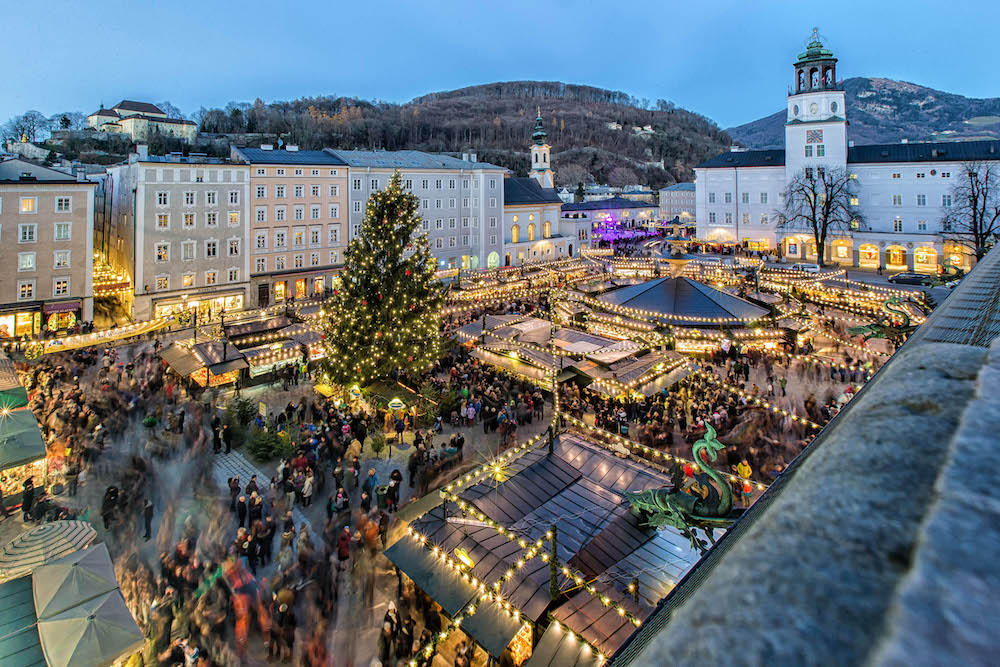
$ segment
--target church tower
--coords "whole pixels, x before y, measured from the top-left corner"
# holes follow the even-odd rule
[[[550,147],[547,141],[547,135],[544,128],[539,106],[537,112],[536,125],[532,134],[531,159],[531,168],[529,175],[537,180],[543,188],[554,188],[554,173],[550,166]]]
[[[790,179],[804,168],[845,168],[847,161],[847,122],[843,84],[836,79],[837,58],[821,43],[818,28],[814,29],[805,51],[800,54],[794,64],[795,80],[787,98],[788,107],[785,136],[785,157],[786,179]]]

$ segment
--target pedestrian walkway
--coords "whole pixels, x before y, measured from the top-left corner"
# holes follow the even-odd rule
[[[261,495],[266,498],[266,492],[270,482],[270,476],[258,469],[240,453],[233,451],[227,455],[222,453],[214,455],[213,478],[221,489],[228,490],[227,480],[238,475],[241,487],[245,487],[247,483],[253,475],[257,475],[258,485],[261,490]],[[292,510],[292,514],[296,527],[300,527],[304,523],[310,527],[314,539],[318,538],[321,534],[296,505]],[[278,521],[281,518],[276,516],[274,520]]]

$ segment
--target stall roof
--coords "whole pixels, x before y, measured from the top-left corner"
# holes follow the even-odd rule
[[[683,324],[694,325],[721,318],[759,319],[769,314],[767,310],[738,297],[685,277],[666,277],[615,290],[597,298],[608,304],[689,318]]]
[[[606,655],[613,655],[636,630],[630,619],[619,614],[614,607],[603,605],[598,595],[607,595],[615,599],[634,616],[644,621],[652,612],[653,608],[644,604],[636,603],[629,597],[607,584],[599,583],[595,585],[597,595],[580,592],[572,596],[553,611],[553,616]]]
[[[228,325],[224,326],[225,334],[228,338],[237,338],[243,336],[265,332],[283,328],[291,324],[291,320],[285,315],[276,316]]]
[[[159,355],[173,370],[183,377],[190,375],[203,367],[188,348],[175,342],[160,351]]]
[[[220,375],[224,373],[249,367],[244,354],[234,345],[226,341],[210,341],[193,345],[192,352],[197,360],[214,375]]]
[[[507,356],[480,349],[475,349],[470,352],[471,356],[479,359],[485,362],[511,371],[518,374],[526,376],[538,382],[547,382],[549,376],[547,372],[532,365],[511,358]]]
[[[310,325],[300,323],[296,323],[284,328],[279,331],[280,334],[298,343],[309,345],[313,345],[320,342],[323,337],[322,333]]]
[[[22,385],[11,360],[6,354],[0,351],[0,408],[13,409],[23,407],[28,404],[27,393]]]
[[[9,411],[6,415],[0,416],[0,470],[4,470],[42,459],[46,454],[46,447],[37,420],[31,410],[25,407]]]
[[[32,591],[32,581],[30,577],[23,577],[0,585],[0,665],[7,667],[47,667],[40,641]]]
[[[525,667],[601,667],[604,663],[600,656],[585,643],[575,639],[572,632],[568,632],[565,628],[551,623],[535,647],[530,658],[525,662]]]
[[[411,578],[418,587],[433,598],[449,616],[454,616],[478,596],[478,587],[474,586],[455,571],[445,566],[439,558],[435,558],[430,548],[409,537],[399,540],[385,551],[384,555]]]
[[[652,381],[642,385],[638,391],[647,397],[660,393],[665,388],[669,389],[670,387],[684,379],[694,371],[689,366],[685,364],[665,374],[660,376]]]
[[[474,614],[463,621],[461,629],[479,644],[495,659],[499,659],[501,654],[514,638],[520,629],[522,622],[514,618],[512,614],[504,609],[496,602],[480,601]]]

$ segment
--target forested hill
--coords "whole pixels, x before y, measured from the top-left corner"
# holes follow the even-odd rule
[[[1000,98],[977,99],[940,91],[910,83],[880,78],[855,77],[844,81],[849,137],[858,144],[896,143],[903,139],[911,141],[932,141],[990,139],[1000,138]],[[751,148],[783,148],[786,109],[771,115],[727,130],[736,141]]]
[[[529,169],[528,149],[535,123],[536,107],[540,107],[548,134],[558,184],[573,187],[579,182],[603,182],[619,185],[642,183],[657,187],[693,178],[694,165],[727,149],[731,139],[710,120],[661,100],[639,100],[621,92],[564,83],[523,81],[488,84],[422,96],[402,105],[340,97],[315,97],[275,103],[231,103],[224,109],[201,109],[196,116],[202,132],[281,134],[286,141],[307,148],[415,149],[436,152],[476,152],[479,159],[511,168],[521,176]],[[663,169],[652,165],[662,161]]]

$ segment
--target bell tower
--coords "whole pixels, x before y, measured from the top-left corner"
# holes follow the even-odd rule
[[[843,83],[837,80],[836,71],[837,60],[831,51],[822,44],[818,28],[814,28],[806,47],[794,63],[794,84],[789,88],[785,143],[786,153],[786,175],[789,179],[805,167],[847,167],[847,123]]]
[[[543,188],[554,188],[554,173],[550,166],[550,147],[547,141],[547,135],[544,129],[540,108],[538,106],[537,111],[536,125],[532,134],[531,159],[531,167],[529,175],[537,180]]]

